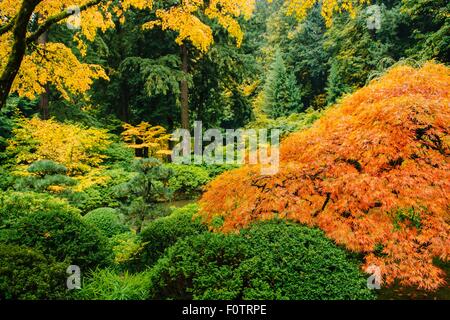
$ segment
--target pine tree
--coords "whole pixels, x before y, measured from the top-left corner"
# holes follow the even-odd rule
[[[264,95],[265,97],[263,105],[264,110],[271,118],[276,118],[289,115],[296,112],[300,112],[303,108],[303,104],[301,102],[301,92],[296,82],[295,76],[293,72],[287,69],[281,51],[277,50],[275,54],[275,57],[269,73],[267,77],[264,89]]]

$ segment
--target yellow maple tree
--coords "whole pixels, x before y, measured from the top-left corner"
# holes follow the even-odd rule
[[[121,134],[123,139],[128,145],[131,148],[135,150],[138,155],[160,158],[171,154],[169,147],[169,141],[172,135],[167,133],[165,128],[161,126],[153,126],[146,122],[141,122],[139,125],[135,126],[128,124],[124,124],[123,127],[126,130]]]
[[[14,153],[16,164],[20,166],[27,166],[36,161],[45,159],[54,161],[64,165],[68,170],[69,175],[75,175],[82,173],[90,172],[92,169],[100,166],[106,157],[103,153],[111,143],[106,130],[91,128],[84,128],[78,125],[58,123],[54,120],[42,120],[38,118],[20,120],[19,126],[13,130],[13,138],[9,140],[8,151]]]

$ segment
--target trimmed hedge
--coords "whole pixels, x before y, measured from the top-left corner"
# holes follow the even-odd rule
[[[176,241],[185,237],[200,234],[207,231],[207,226],[203,224],[197,219],[193,220],[193,216],[198,210],[198,206],[195,204],[191,204],[175,210],[171,215],[154,220],[141,232],[140,237],[141,242],[145,244],[140,256],[140,263],[144,266],[151,266],[161,257],[166,249],[176,243]]]
[[[249,230],[245,230],[239,235],[225,235],[217,233],[207,233],[185,238],[177,242],[156,264],[151,277],[152,284],[150,295],[152,299],[292,299],[298,300],[309,299],[370,299],[374,297],[366,285],[366,276],[359,270],[358,262],[350,259],[345,251],[326,238],[322,231],[282,221],[254,224]]]
[[[99,229],[102,234],[109,238],[122,233],[129,231],[129,228],[121,222],[117,210],[110,208],[98,208],[86,214],[82,219],[87,223]]]

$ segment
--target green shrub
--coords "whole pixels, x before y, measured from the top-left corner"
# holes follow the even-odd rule
[[[77,290],[77,298],[84,300],[144,300],[148,298],[149,289],[150,287],[149,272],[144,272],[136,274],[130,274],[126,272],[122,274],[117,273],[115,270],[109,269],[99,269],[91,273],[89,277],[85,278],[81,290]]]
[[[84,269],[91,268],[99,265],[103,266],[110,262],[112,255],[112,251],[108,244],[107,240],[94,228],[82,221],[80,216],[67,212],[55,212],[53,211],[30,214],[20,219],[13,227],[16,231],[14,236],[10,237],[10,241],[17,244],[24,245],[35,248],[44,253],[45,255],[54,257],[58,261],[68,260],[73,264],[78,265]]]
[[[30,191],[45,192],[52,191],[49,187],[58,187],[58,193],[59,195],[71,193],[71,190],[63,187],[73,186],[77,184],[77,180],[67,176],[67,168],[64,166],[53,161],[47,160],[39,160],[29,166],[28,171],[31,175],[18,178],[15,183],[14,188],[19,191]]]
[[[65,175],[67,172],[67,168],[63,165],[50,160],[38,160],[40,161],[36,161],[29,166],[28,171],[28,172],[33,173],[39,176],[54,175]]]
[[[15,177],[11,175],[11,174],[8,170],[3,167],[0,167],[0,190],[7,190],[13,186],[15,181]],[[0,153],[1,155],[1,151]]]
[[[198,220],[193,220],[193,215],[198,211],[198,207],[195,203],[175,210],[171,215],[154,220],[145,228],[143,230],[140,235],[141,242],[144,243],[144,248],[140,255],[140,264],[146,266],[153,265],[162,255],[166,249],[174,244],[178,240],[185,237],[202,233],[207,231],[207,227]]]
[[[370,299],[374,297],[366,285],[366,277],[360,272],[357,261],[350,259],[346,252],[335,245],[319,230],[281,221],[254,224],[249,230],[242,231],[240,235],[228,235],[207,233],[182,239],[166,251],[165,255],[155,265],[151,278],[152,284],[150,297],[156,299],[292,299],[298,300],[309,299]]]
[[[292,223],[286,223],[282,221],[255,224],[252,228],[242,231],[241,236],[246,238],[250,249],[251,257],[242,263],[241,270],[244,279],[248,280],[248,285],[243,294],[243,299],[284,299],[329,300],[368,299],[373,297],[367,286],[367,276],[360,271],[359,262],[355,260],[344,250],[336,246],[331,240],[327,239],[322,231],[318,229],[312,229]]]
[[[240,264],[248,257],[248,247],[244,238],[234,235],[228,235],[209,233],[205,233],[195,236],[187,237],[178,241],[175,245],[169,248],[164,256],[160,258],[154,267],[150,278],[151,282],[150,299],[221,299],[228,300],[240,298],[244,285],[244,281],[239,271]]]
[[[281,117],[276,119],[272,119],[265,117],[260,117],[256,120],[250,123],[246,127],[246,129],[265,129],[269,130],[275,129],[279,129],[281,134],[282,138],[292,133],[311,127],[314,122],[318,120],[322,115],[321,111],[317,111],[310,108],[302,113],[295,113],[285,117]]]
[[[125,143],[121,142],[112,142],[104,152],[107,157],[105,161],[105,165],[111,165],[117,168],[122,168],[126,169],[131,167],[135,156],[134,154],[134,150],[128,147]],[[110,140],[114,140],[117,136],[112,136]]]
[[[66,286],[66,275],[65,271],[67,267],[65,264],[52,262],[47,259],[40,253],[31,249],[19,246],[0,244],[0,300],[8,299],[19,300],[42,299],[60,299],[64,297]]]
[[[9,193],[10,198],[4,196],[0,210],[0,221],[2,225],[0,232],[0,240],[12,244],[23,245],[40,251],[47,257],[52,257],[59,261],[66,260],[85,269],[94,267],[98,265],[106,265],[112,257],[112,251],[106,238],[96,229],[83,221],[78,210],[71,207],[65,201],[42,194],[30,193]]]
[[[117,210],[110,208],[99,208],[90,212],[83,216],[83,220],[90,225],[94,226],[100,230],[102,234],[109,238],[113,236],[124,232],[130,230],[120,220]]]
[[[121,197],[117,191],[117,186],[127,182],[136,175],[123,169],[115,169],[111,170],[106,170],[101,173],[108,178],[105,182],[97,184],[85,189],[81,192],[74,193],[69,199],[70,203],[74,206],[78,208],[84,213],[86,213],[101,207],[117,208],[121,206]]]
[[[30,176],[22,177],[16,180],[14,187],[15,190],[22,191],[50,192],[51,191],[49,187],[54,186],[61,187],[60,190],[62,191],[58,191],[58,195],[69,194],[71,193],[71,190],[63,187],[68,187],[76,185],[77,181],[74,179],[64,175],[56,174],[57,175],[37,176]]]
[[[239,167],[239,165],[235,164],[203,164],[199,166],[207,170],[211,180],[221,174],[227,171],[235,169]]]
[[[113,249],[114,257],[114,261],[119,270],[129,270],[133,271],[142,269],[140,262],[140,254],[145,247],[146,243],[142,243],[136,233],[132,232],[126,232],[114,236],[110,239],[110,243]]]
[[[19,192],[7,191],[9,192],[0,193],[0,225],[7,225],[28,214],[46,211],[51,211],[58,212],[56,211],[69,212],[75,214],[79,214],[79,210],[70,206],[66,200],[51,196],[51,195],[33,192]]]
[[[173,164],[167,164],[166,167],[172,169],[173,173],[169,180],[169,185],[170,189],[174,192],[175,197],[179,199],[191,198],[197,196],[202,192],[203,188],[211,179],[208,171],[201,167],[193,165]]]

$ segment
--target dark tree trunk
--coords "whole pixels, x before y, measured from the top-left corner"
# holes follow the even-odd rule
[[[186,46],[182,44],[181,48],[182,70],[185,75],[186,80],[181,81],[181,119],[181,124],[183,129],[189,129],[190,125],[189,118],[189,90],[188,86],[187,77],[189,71],[188,58],[188,51]]]
[[[130,114],[129,105],[129,91],[128,84],[126,79],[121,80],[121,92],[120,99],[119,114],[119,118],[123,121],[127,123],[129,123],[130,119],[129,120],[130,117],[129,112]]]
[[[44,120],[48,120],[49,118],[49,108],[48,110],[49,104],[49,97],[50,91],[49,84],[46,84],[44,90],[45,88],[45,92],[41,94],[40,99],[39,106],[41,114],[41,118]]]
[[[48,82],[44,87],[45,91],[45,92],[41,94],[40,99],[39,106],[41,114],[41,118],[46,121],[49,117],[49,109],[48,111],[49,103],[49,96],[50,90]],[[45,32],[38,38],[37,43],[45,46],[48,41],[48,32]]]
[[[15,78],[20,68],[24,56],[26,52],[27,45],[26,40],[27,27],[33,12],[37,5],[39,4],[40,0],[29,0],[25,1],[22,1],[21,6],[15,19],[16,19],[12,31],[13,39],[13,43],[6,66],[0,77],[0,109],[4,107],[8,96]]]

